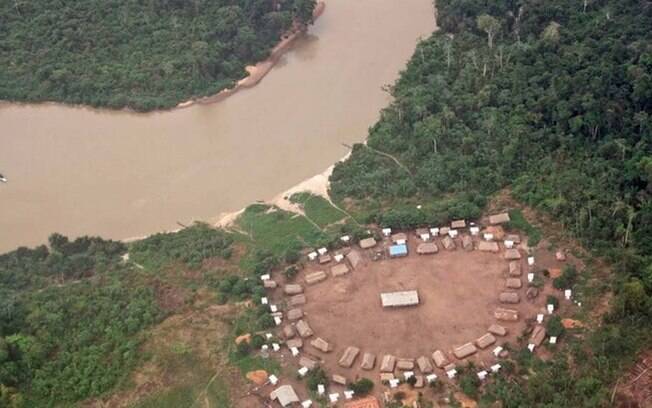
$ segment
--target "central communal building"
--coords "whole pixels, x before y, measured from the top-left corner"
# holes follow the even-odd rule
[[[401,291],[393,292],[381,293],[381,302],[383,307],[401,307],[419,305],[419,298],[418,293],[415,289],[410,291]]]

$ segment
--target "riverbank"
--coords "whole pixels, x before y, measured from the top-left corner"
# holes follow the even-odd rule
[[[299,205],[290,201],[290,197],[296,193],[307,192],[322,197],[330,202],[329,190],[330,184],[329,178],[334,168],[337,163],[345,160],[350,156],[350,152],[342,158],[322,172],[307,179],[278,194],[271,199],[263,202],[267,204],[273,205],[283,210],[299,214],[303,212]],[[245,211],[246,207],[237,211],[222,213],[217,217],[217,221],[212,224],[219,228],[227,228],[235,223],[238,217]]]
[[[72,237],[94,234],[113,239],[140,237],[159,231],[170,231],[198,220],[215,223],[218,214],[237,210],[255,202],[270,200],[286,189],[323,171],[349,151],[342,146],[363,142],[370,125],[378,120],[379,113],[391,100],[381,86],[394,82],[419,38],[433,31],[432,2],[428,0],[413,0],[400,7],[390,0],[327,0],[328,8],[310,28],[307,35],[300,36],[259,86],[218,103],[137,115],[122,111],[73,107],[60,104],[9,104],[0,108],[0,116],[5,132],[1,135],[0,168],[11,180],[0,192],[6,210],[0,216],[0,228],[11,233],[0,237],[0,251],[42,244],[53,231]]]
[[[214,95],[189,100],[178,104],[175,108],[186,108],[198,104],[209,104],[221,101],[241,90],[250,88],[258,84],[272,69],[286,52],[289,51],[298,38],[304,35],[307,31],[307,27],[294,26],[289,32],[284,35],[282,39],[272,50],[268,58],[254,65],[250,65],[245,68],[249,75],[238,81],[234,87],[230,88],[226,88]],[[323,14],[326,5],[324,1],[319,1],[316,5],[313,14],[313,22]]]
[[[16,105],[21,106],[29,106],[38,105],[55,106],[60,105],[100,112],[114,112],[118,111],[142,114],[150,114],[160,112],[167,112],[182,108],[186,108],[198,104],[210,104],[221,101],[243,89],[248,89],[258,84],[272,69],[286,52],[290,50],[297,40],[307,32],[308,27],[295,22],[291,28],[281,36],[281,40],[272,49],[268,58],[253,65],[249,65],[244,68],[247,72],[247,76],[237,81],[233,87],[223,89],[216,94],[192,98],[171,106],[140,110],[129,105],[119,107],[108,104],[104,106],[95,106],[85,103],[73,103],[65,101],[46,100],[42,101],[31,101],[9,100],[0,99],[0,108]],[[313,12],[312,23],[323,14],[326,5],[324,1],[318,1]]]

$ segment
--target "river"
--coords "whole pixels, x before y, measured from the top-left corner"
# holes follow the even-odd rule
[[[0,252],[20,246],[44,243],[49,234],[56,231],[73,237],[88,234],[118,239],[143,235],[178,227],[177,222],[186,224],[196,220],[214,221],[219,214],[236,210],[256,200],[264,200],[321,171],[346,154],[344,145],[362,141],[389,97],[380,87],[393,82],[413,52],[418,38],[427,36],[435,29],[433,0],[326,0],[326,11],[309,30],[258,85],[217,103],[148,114],[99,110],[55,104],[26,105],[0,104],[0,170],[10,181],[0,186]]]

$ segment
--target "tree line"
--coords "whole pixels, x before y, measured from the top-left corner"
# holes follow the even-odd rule
[[[566,353],[549,364],[523,359],[529,381],[517,375],[491,389],[486,397],[501,400],[506,407],[531,406],[608,406],[611,390],[619,371],[652,336],[652,80],[652,6],[633,0],[562,1],[506,0],[488,2],[481,0],[437,0],[439,31],[420,43],[397,83],[389,88],[395,101],[382,111],[380,120],[369,130],[368,146],[356,145],[349,159],[336,165],[331,178],[331,194],[338,200],[370,211],[370,219],[382,222],[387,216],[387,208],[401,208],[390,221],[406,226],[426,224],[435,207],[440,214],[463,214],[462,201],[475,213],[496,192],[508,187],[515,198],[558,219],[567,231],[597,255],[609,260],[616,274],[607,282],[616,296],[600,328],[571,353],[573,369],[569,371]]]
[[[215,0],[155,0],[139,2],[120,0],[97,0],[63,1],[37,0],[26,2],[1,2],[0,7],[0,94],[0,100],[31,102],[53,101],[111,108],[127,107],[141,111],[169,108],[189,99],[214,94],[246,76],[245,66],[264,59],[283,34],[295,24],[303,25],[311,23],[315,0]]]

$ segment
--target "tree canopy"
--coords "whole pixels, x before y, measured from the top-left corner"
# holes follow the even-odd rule
[[[67,1],[36,0],[28,2],[4,1],[0,5],[0,99],[31,102],[52,101],[112,108],[129,107],[141,111],[173,107],[184,100],[216,93],[246,76],[245,66],[266,58],[270,50],[293,23],[306,24],[311,21],[315,0],[286,0],[280,1],[258,0],[161,0],[142,2],[119,0],[89,0]]]

